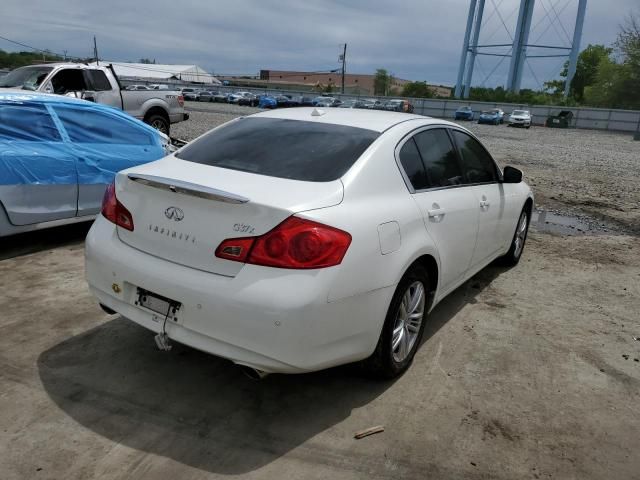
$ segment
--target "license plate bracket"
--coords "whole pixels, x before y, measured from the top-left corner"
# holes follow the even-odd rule
[[[177,321],[177,314],[181,307],[181,303],[171,299],[139,287],[138,286],[136,293],[136,299],[135,304],[152,311],[160,316],[165,317],[174,321]]]

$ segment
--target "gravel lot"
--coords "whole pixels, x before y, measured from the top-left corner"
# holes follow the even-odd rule
[[[155,349],[152,333],[122,318],[105,314],[90,295],[83,277],[83,240],[90,225],[82,224],[0,239],[0,474],[3,480],[41,479],[207,479],[211,478],[294,479],[428,478],[439,479],[640,479],[640,340],[640,237],[634,223],[638,217],[638,177],[640,144],[618,134],[536,128],[526,130],[470,125],[501,162],[521,166],[544,207],[602,216],[621,231],[601,230],[598,235],[548,233],[533,226],[520,264],[512,270],[490,265],[447,297],[430,315],[423,342],[408,373],[393,382],[375,382],[346,367],[305,375],[270,375],[260,382],[251,381],[228,362],[176,344],[169,354]],[[218,104],[193,104],[192,119],[174,127],[174,136],[190,139],[218,124],[256,109]],[[360,440],[352,438],[356,431],[383,424],[385,432]]]

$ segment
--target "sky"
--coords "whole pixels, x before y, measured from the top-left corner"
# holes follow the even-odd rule
[[[342,44],[347,43],[347,73],[372,73],[378,68],[385,68],[398,78],[448,85],[455,84],[470,0],[235,0],[231,1],[187,0],[167,2],[155,0],[54,0],[1,0],[0,36],[38,48],[80,57],[92,56],[94,35],[96,34],[100,58],[113,61],[136,61],[141,58],[156,59],[157,63],[196,64],[215,74],[256,74],[262,69],[323,71],[338,68]],[[536,0],[530,41],[566,47],[570,42],[578,0]],[[624,17],[635,8],[640,13],[639,0],[589,0],[581,47],[591,43],[613,44]],[[519,0],[486,0],[480,44],[509,44],[515,29]],[[481,55],[475,65],[473,84],[489,86],[504,85],[509,58]],[[557,77],[563,58],[541,59],[531,58],[525,69],[523,86],[537,88],[545,81]],[[25,50],[0,38],[0,49],[10,51]],[[487,50],[488,53],[508,53],[508,48]]]

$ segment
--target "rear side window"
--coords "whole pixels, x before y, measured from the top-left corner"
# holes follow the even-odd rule
[[[0,103],[0,140],[11,140],[35,142],[61,141],[60,135],[51,116],[44,105],[34,104],[5,104]]]
[[[153,135],[142,128],[137,126],[134,122],[112,116],[106,113],[96,111],[85,108],[70,108],[66,106],[53,106],[54,110],[62,123],[71,141],[75,143],[88,144],[122,144],[151,145],[155,144]]]
[[[400,161],[407,177],[415,190],[421,190],[429,187],[427,180],[426,173],[419,153],[413,138],[410,138],[402,147],[399,154]]]
[[[197,163],[269,176],[296,180],[318,182],[333,181],[343,176],[375,139],[379,136],[378,132],[365,129],[329,124],[284,119],[262,118],[242,118],[209,133],[181,149],[176,156],[181,159]]]
[[[103,71],[99,70],[88,70],[89,76],[91,80],[93,87],[94,91],[108,91],[112,89],[108,79],[106,75]]]
[[[464,172],[467,178],[467,182],[472,184],[479,183],[495,182],[497,179],[495,163],[483,146],[476,140],[470,136],[454,129],[452,132],[461,154],[461,160]]]
[[[425,166],[429,184],[431,188],[461,185],[464,181],[462,170],[458,161],[455,149],[447,133],[444,129],[433,129],[419,133],[414,137]]]

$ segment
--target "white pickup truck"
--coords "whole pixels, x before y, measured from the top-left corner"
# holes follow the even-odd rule
[[[73,96],[118,108],[141,120],[168,135],[170,131],[170,124],[189,119],[189,115],[184,110],[184,101],[180,92],[168,90],[131,91],[122,89],[116,73],[111,65],[101,66],[73,63],[55,63],[21,67],[12,71],[0,79],[0,88],[21,88],[27,90]]]

